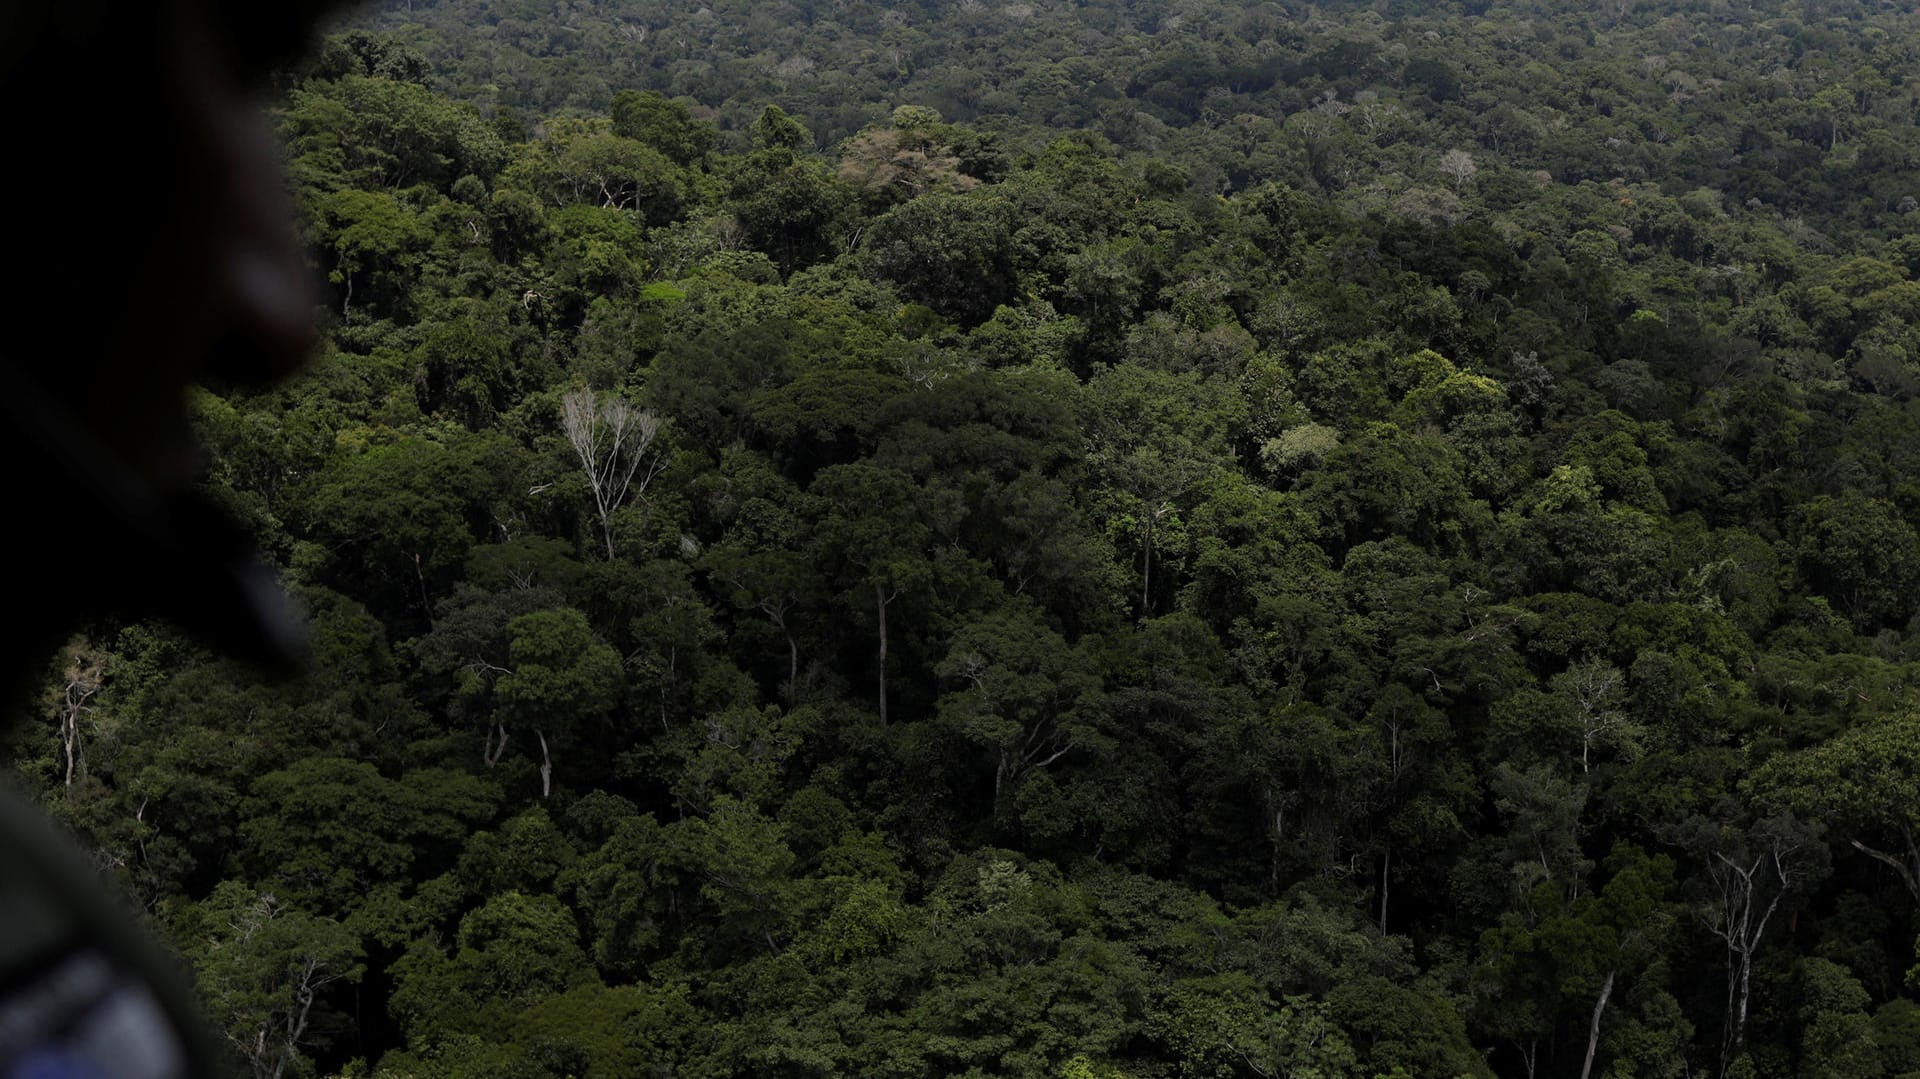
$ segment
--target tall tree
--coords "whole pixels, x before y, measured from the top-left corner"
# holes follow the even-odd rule
[[[1908,711],[1891,717],[1875,717],[1823,744],[1772,759],[1755,772],[1750,783],[1758,799],[1810,819],[1817,819],[1842,832],[1853,849],[1889,867],[1920,908],[1920,712]]]
[[[655,445],[662,421],[618,396],[601,396],[584,387],[568,392],[562,399],[562,430],[581,465],[601,530],[606,559],[612,560],[616,554],[614,515],[632,496],[644,500],[648,488],[666,464],[666,455]]]
[[[1743,827],[1712,823],[1700,818],[1686,824],[1689,842],[1703,859],[1696,910],[1702,925],[1723,944],[1727,970],[1726,1012],[1721,1047],[1721,1075],[1726,1075],[1745,1051],[1755,961],[1770,925],[1785,905],[1802,900],[1827,872],[1827,851],[1818,826],[1802,822],[1789,815],[1778,815]]]
[[[582,613],[569,607],[520,615],[507,624],[509,670],[499,675],[493,691],[502,720],[500,731],[504,743],[507,721],[533,732],[541,752],[539,768],[542,799],[552,794],[553,740],[572,740],[580,723],[606,715],[618,699],[622,668],[619,654],[598,638]]]
[[[317,917],[287,906],[268,892],[257,892],[233,880],[222,882],[210,897],[187,914],[180,927],[195,936],[184,945],[192,956],[209,1009],[256,1079],[279,1079],[308,1065],[301,1052],[323,1043],[316,1022],[326,1007],[322,999],[333,984],[360,982],[365,970],[358,936],[331,918]]]
[[[925,584],[932,572],[926,557],[931,534],[920,518],[920,491],[905,474],[865,463],[829,467],[817,476],[809,492],[824,499],[824,514],[817,528],[816,550],[824,563],[834,567],[845,601],[855,610],[872,612],[876,642],[873,661],[878,715],[884,725],[889,715],[887,680],[890,647],[889,610],[904,594]]]

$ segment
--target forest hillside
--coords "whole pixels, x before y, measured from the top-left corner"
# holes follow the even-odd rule
[[[7,759],[196,971],[208,1011],[254,1076],[1421,1077],[1920,1077],[1920,12],[1912,2],[1670,0],[1401,2],[388,0],[280,78],[270,107],[323,301],[317,366],[283,388],[198,394],[208,491],[252,532],[312,624],[311,672],[270,686],[161,624],[101,622],[64,649]]]

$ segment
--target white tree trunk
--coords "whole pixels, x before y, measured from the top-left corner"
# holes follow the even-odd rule
[[[880,583],[876,581],[874,587],[876,601],[878,625],[878,706],[880,723],[884,726],[888,723],[886,670],[888,647],[887,608],[894,596],[885,594]]]
[[[549,798],[550,792],[552,766],[547,742],[542,732],[536,729],[535,733],[541,749],[542,758],[539,770],[541,781],[541,796],[543,800]]]
[[[1391,850],[1390,845],[1383,853],[1380,881],[1380,894],[1379,927],[1382,933],[1386,932],[1388,919],[1389,881]]]
[[[100,661],[82,641],[69,646],[69,661],[66,671],[66,684],[61,712],[61,739],[64,762],[64,785],[71,788],[77,775],[84,774],[85,762],[82,738],[82,718],[90,709],[89,701],[104,685],[104,676]]]
[[[1592,1015],[1588,1044],[1581,1074],[1581,1079],[1589,1079],[1596,1053],[1602,1015],[1607,1004],[1614,985],[1616,972],[1609,971],[1603,984]]]

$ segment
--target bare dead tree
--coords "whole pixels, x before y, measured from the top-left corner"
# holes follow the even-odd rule
[[[1613,745],[1623,740],[1632,741],[1632,725],[1623,711],[1618,707],[1624,694],[1625,677],[1619,669],[1601,659],[1590,657],[1571,667],[1556,683],[1556,687],[1562,689],[1574,704],[1581,731],[1580,762],[1583,774],[1590,773],[1595,748]]]
[[[63,672],[65,685],[58,705],[62,751],[64,760],[64,785],[71,789],[77,774],[85,774],[85,759],[82,738],[82,719],[91,709],[90,700],[103,686],[105,681],[103,658],[81,638],[69,645],[66,653],[67,663]]]
[[[616,556],[612,516],[632,496],[643,496],[648,486],[665,466],[664,455],[653,451],[662,421],[616,395],[602,398],[589,389],[581,388],[567,393],[563,399],[563,431],[582,464],[602,532],[606,556],[610,561]]]
[[[1724,1035],[1721,1074],[1725,1074],[1744,1049],[1744,1030],[1749,1010],[1754,959],[1770,921],[1790,894],[1805,889],[1822,870],[1816,859],[1808,856],[1817,840],[1814,831],[1789,819],[1763,821],[1749,847],[1731,853],[1711,850],[1707,876],[1713,888],[1712,899],[1701,912],[1703,924],[1725,944],[1728,965],[1727,1028]]]
[[[1454,182],[1456,190],[1462,188],[1477,175],[1478,167],[1469,152],[1456,148],[1443,153],[1439,161],[1439,170]]]

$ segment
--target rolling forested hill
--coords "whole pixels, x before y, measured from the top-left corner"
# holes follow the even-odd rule
[[[323,357],[307,377],[271,392],[200,395],[209,489],[255,533],[313,623],[314,668],[293,686],[265,686],[162,625],[97,624],[50,668],[39,718],[11,733],[14,767],[196,967],[210,1011],[258,1076],[715,1076],[1912,1077],[1920,1073],[1920,12],[1910,2],[1265,3],[412,1],[365,11],[280,82],[272,108],[322,295]]]

